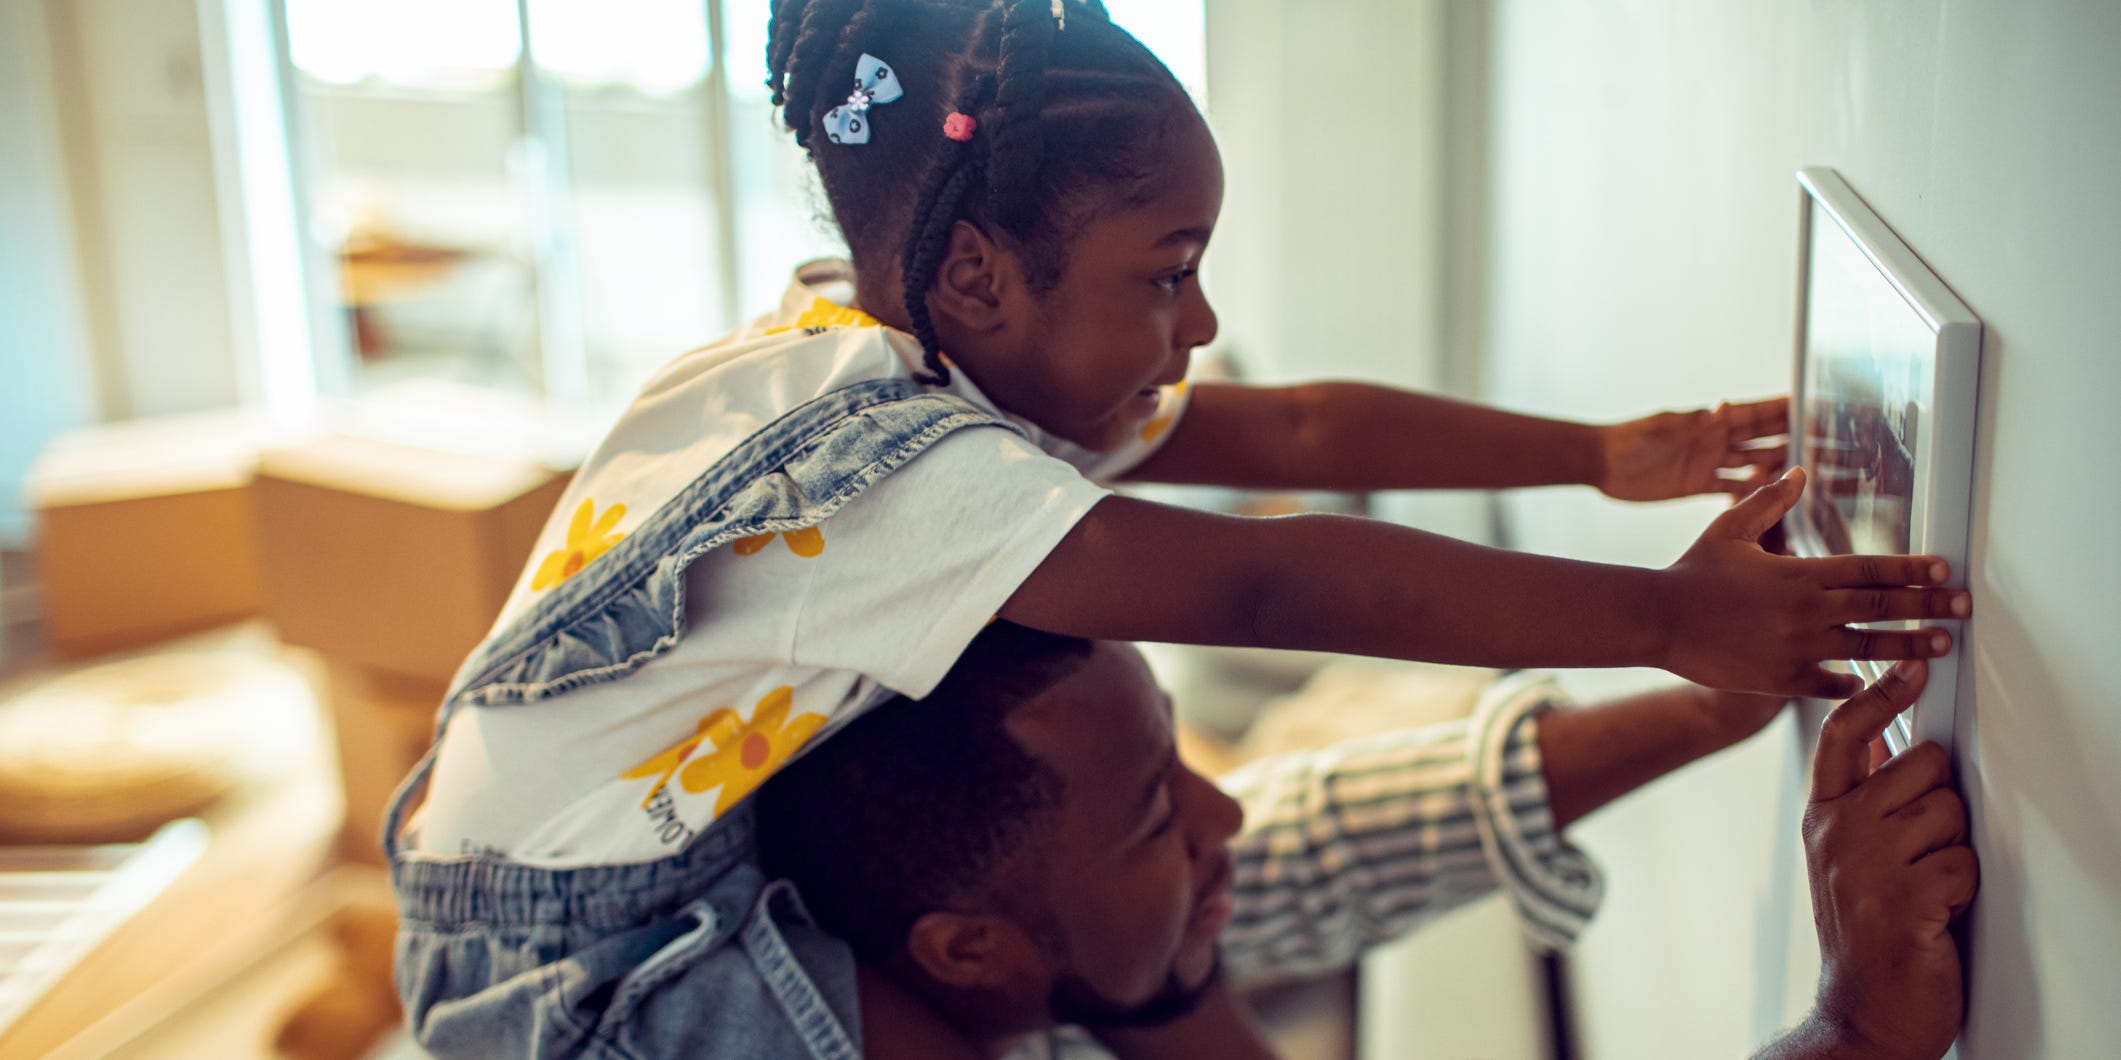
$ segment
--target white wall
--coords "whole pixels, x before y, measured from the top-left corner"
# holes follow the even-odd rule
[[[1492,105],[1485,330],[1487,397],[1517,406],[1597,418],[1779,391],[1786,386],[1794,294],[1795,168],[1831,164],[1986,322],[1969,573],[1977,604],[1960,691],[1958,762],[1983,866],[1983,890],[1970,925],[1970,1019],[1962,1057],[2111,1056],[2121,1035],[2121,1007],[2112,1002],[2121,949],[2121,659],[2109,642],[2121,567],[2112,546],[2121,508],[2110,482],[2120,448],[2121,210],[2114,201],[2121,167],[2121,6],[2093,3],[1945,2],[1795,5],[1767,0],[1636,0],[1595,5],[1496,2],[1487,82]],[[1612,899],[1572,965],[1583,1056],[1738,1056],[1803,1005],[1805,907],[1789,832],[1802,785],[1800,741],[1787,723],[1744,750],[1680,776],[1582,830],[1610,867]],[[1522,548],[1645,564],[1668,563],[1714,511],[1708,503],[1628,510],[1574,492],[1512,497],[1509,521]]]
[[[1222,321],[1223,341],[1251,373],[1266,379],[1361,377],[1431,387],[1440,380],[1440,162],[1436,151],[1442,116],[1442,0],[1349,0],[1296,4],[1275,0],[1209,0],[1206,10],[1210,118],[1227,169],[1225,207],[1202,276]]]

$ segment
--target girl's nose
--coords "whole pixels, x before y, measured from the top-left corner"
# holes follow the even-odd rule
[[[1219,319],[1204,293],[1199,292],[1196,285],[1195,305],[1191,305],[1182,339],[1185,348],[1190,349],[1202,347],[1213,341],[1219,330]]]

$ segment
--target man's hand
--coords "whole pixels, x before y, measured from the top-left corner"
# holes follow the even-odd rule
[[[1602,473],[1594,484],[1607,495],[1619,500],[1656,501],[1709,493],[1748,494],[1770,482],[1787,459],[1788,445],[1772,441],[1788,431],[1788,399],[1784,397],[1744,404],[1721,404],[1712,410],[1662,413],[1599,428]]]
[[[1976,857],[1968,845],[1965,805],[1951,789],[1947,755],[1933,743],[1912,748],[1871,770],[1870,745],[1895,715],[1913,703],[1926,679],[1926,663],[1900,663],[1885,678],[1835,709],[1824,724],[1814,761],[1812,792],[1804,820],[1804,840],[1823,967],[1818,998],[1807,1022],[1761,1055],[1765,1058],[1822,1057],[1936,1058],[1950,1046],[1962,1024],[1964,1000],[1959,955],[1948,926],[1973,901],[1978,877]]]
[[[1661,573],[1662,666],[1710,688],[1835,699],[1855,692],[1860,680],[1824,669],[1822,661],[1923,659],[1944,654],[1950,648],[1950,636],[1940,629],[1889,631],[1850,628],[1851,624],[1886,621],[1965,618],[1970,612],[1970,598],[1961,590],[1938,588],[1948,575],[1946,563],[1934,556],[1841,556],[1814,560],[1773,555],[1761,548],[1759,538],[1795,504],[1806,482],[1802,469],[1795,469],[1721,514],[1678,561]]]

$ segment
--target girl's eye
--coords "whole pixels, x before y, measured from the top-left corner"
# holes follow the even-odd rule
[[[1175,295],[1183,284],[1197,273],[1197,269],[1187,268],[1160,277],[1154,282],[1167,293]]]
[[[1176,812],[1172,811],[1166,813],[1161,822],[1147,834],[1150,839],[1160,838],[1171,832],[1176,822]]]
[[[1158,823],[1145,834],[1147,839],[1154,840],[1171,832],[1177,820],[1176,808],[1172,801],[1167,787],[1158,798],[1162,811]]]

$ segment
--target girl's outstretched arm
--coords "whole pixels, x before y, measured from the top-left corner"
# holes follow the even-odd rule
[[[1803,473],[1795,471],[1720,515],[1681,559],[1663,570],[1581,562],[1487,548],[1380,521],[1329,515],[1252,518],[1218,515],[1120,497],[1107,498],[1092,509],[1012,596],[1000,613],[1011,621],[1058,633],[1098,638],[1294,648],[1485,666],[1658,666],[1712,688],[1831,698],[1851,694],[1860,681],[1821,668],[1822,660],[1929,658],[1949,649],[1943,630],[1887,631],[1849,629],[1849,623],[1964,617],[1971,605],[1962,591],[1938,589],[1948,571],[1936,557],[1859,556],[1812,560],[1768,554],[1756,541],[1801,495]]]
[[[1209,383],[1196,386],[1187,409],[1166,444],[1128,476],[1139,481],[1212,484],[1246,488],[1345,490],[1444,488],[1489,489],[1571,484],[1592,485],[1621,500],[1658,500],[1704,493],[1748,493],[1766,483],[1786,459],[1786,447],[1773,441],[1787,430],[1787,398],[1685,412],[1670,412],[1603,426],[1536,417],[1414,392],[1358,383],[1314,383],[1280,388]]]

